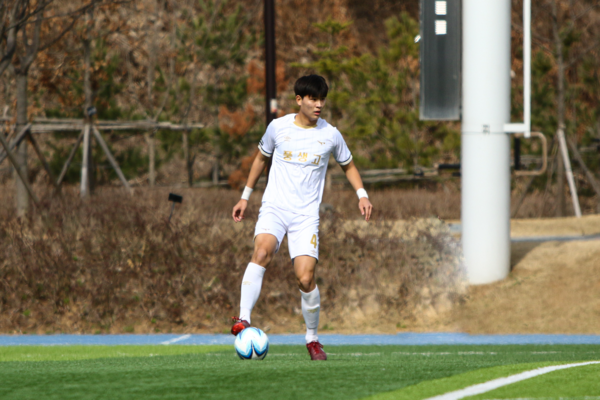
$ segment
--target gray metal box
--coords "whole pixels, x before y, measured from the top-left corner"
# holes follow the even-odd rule
[[[432,0],[421,0],[420,49],[420,120],[459,120],[461,109],[461,35],[462,31],[461,20],[461,0],[448,0],[444,1]]]

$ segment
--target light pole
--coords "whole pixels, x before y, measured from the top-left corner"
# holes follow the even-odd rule
[[[462,0],[463,41],[462,52],[462,109],[461,150],[462,203],[461,208],[463,253],[469,282],[473,284],[484,284],[503,279],[509,274],[510,264],[510,137],[505,128],[510,121],[511,84],[510,80],[511,60],[511,0],[484,1],[478,0]]]
[[[266,122],[267,127],[273,119],[276,118],[277,110],[276,90],[275,67],[276,63],[275,40],[275,11],[274,0],[264,0],[264,13],[265,35],[265,71],[266,93]]]

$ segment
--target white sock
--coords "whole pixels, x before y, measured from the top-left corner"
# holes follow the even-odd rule
[[[318,287],[315,287],[315,289],[309,293],[307,293],[300,291],[302,299],[301,302],[302,311],[305,321],[307,329],[306,338],[306,342],[309,343],[318,339],[317,332],[319,322],[320,308],[320,295]]]
[[[258,299],[261,290],[263,277],[266,269],[259,265],[251,262],[248,265],[244,274],[241,287],[240,312],[239,318],[246,321],[251,322],[251,312]]]

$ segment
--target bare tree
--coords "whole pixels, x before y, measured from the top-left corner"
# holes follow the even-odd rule
[[[28,95],[27,91],[29,71],[39,52],[48,48],[63,38],[74,26],[79,17],[102,0],[90,0],[85,4],[70,3],[67,9],[59,13],[60,17],[46,17],[45,13],[53,6],[54,0],[14,0],[9,18],[14,21],[1,31],[6,34],[6,50],[13,46],[12,55],[8,60],[10,69],[16,80],[16,130],[20,132],[27,124]],[[17,214],[21,216],[25,215],[29,207],[29,195],[25,184],[16,178],[16,192]],[[16,155],[21,176],[27,176],[27,142],[23,141],[17,146]],[[67,23],[55,32],[50,26],[55,26],[57,18],[65,18]],[[41,34],[45,23],[49,32],[48,39],[41,43]],[[10,54],[5,50],[3,54],[3,59]],[[14,40],[15,44],[8,46]],[[3,0],[3,5],[8,3]]]
[[[533,36],[542,50],[554,58],[556,65],[556,129],[557,135],[568,127],[567,112],[568,83],[567,77],[570,72],[574,71],[585,56],[600,46],[600,33],[595,25],[586,19],[592,12],[600,7],[600,0],[546,0],[534,4],[537,15],[538,21],[549,21],[549,26],[544,22],[537,25],[550,28],[545,32],[534,31]],[[564,216],[566,212],[566,203],[565,192],[566,174],[564,160],[559,156],[557,160],[557,181],[558,185],[557,200],[557,216]],[[576,36],[579,40],[573,40]]]
[[[0,0],[0,77],[10,64],[16,48],[16,36],[20,22],[23,18],[24,9],[20,1],[14,0]]]
[[[16,131],[19,132],[28,124],[27,112],[28,104],[27,97],[28,75],[29,70],[38,53],[40,46],[40,36],[43,19],[43,12],[48,4],[40,1],[31,11],[29,2],[24,0],[20,0],[16,7],[20,9],[19,15],[25,17],[35,15],[33,24],[25,24],[20,26],[16,34],[17,40],[20,33],[21,39],[21,46],[16,46],[15,53],[10,68],[16,79],[16,97],[17,101],[16,110]],[[17,146],[16,155],[19,171],[15,171],[17,214],[22,217],[27,213],[30,201],[26,183],[17,178],[17,173],[26,178],[28,174],[27,167],[27,142],[23,141]]]

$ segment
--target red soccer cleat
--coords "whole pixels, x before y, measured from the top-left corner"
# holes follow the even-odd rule
[[[327,356],[326,354],[323,350],[323,345],[321,344],[316,340],[311,342],[306,345],[310,355],[312,361],[313,360],[327,360]]]
[[[250,327],[250,323],[245,320],[239,319],[239,317],[232,317],[234,324],[232,327],[231,332],[234,336],[236,336],[243,330],[248,327]]]

